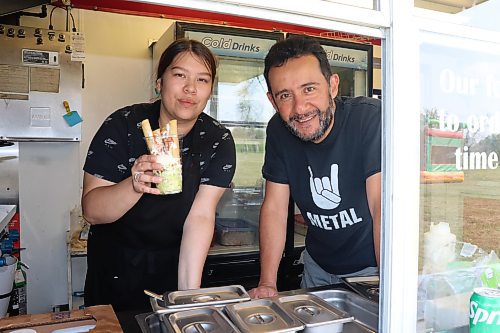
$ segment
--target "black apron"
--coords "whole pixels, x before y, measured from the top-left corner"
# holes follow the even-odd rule
[[[85,306],[104,304],[111,304],[115,311],[145,309],[151,309],[148,296],[144,295],[144,288],[160,294],[177,289],[178,263],[183,226],[199,187],[200,179],[200,157],[197,131],[192,131],[185,139],[192,142],[190,150],[183,153],[182,159],[183,179],[182,193],[167,195],[144,195],[135,206],[116,222],[109,224],[92,226],[89,233],[87,257],[87,274],[85,284]]]

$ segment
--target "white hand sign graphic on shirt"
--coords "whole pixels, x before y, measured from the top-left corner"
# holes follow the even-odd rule
[[[314,178],[310,165],[308,168],[310,175],[310,185],[312,197],[314,202],[319,208],[326,209],[333,209],[337,207],[340,203],[341,199],[338,187],[338,164],[331,164],[331,174],[330,178],[326,177],[319,178],[319,177]]]

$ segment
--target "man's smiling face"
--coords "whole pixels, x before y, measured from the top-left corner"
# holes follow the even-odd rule
[[[338,91],[338,76],[334,73],[328,82],[320,68],[319,62],[312,54],[290,59],[281,66],[271,68],[269,72],[269,79],[272,92],[268,92],[269,99],[291,132],[303,141],[321,142],[330,131],[333,123],[333,115],[335,107],[333,100]]]

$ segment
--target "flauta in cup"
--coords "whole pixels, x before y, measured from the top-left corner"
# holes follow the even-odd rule
[[[165,127],[152,131],[147,119],[142,122],[142,127],[149,153],[157,156],[157,162],[163,165],[163,169],[155,171],[154,174],[161,177],[162,181],[156,185],[162,194],[172,194],[182,192],[182,164],[180,154],[180,142],[177,133],[177,122],[174,120],[170,121]]]

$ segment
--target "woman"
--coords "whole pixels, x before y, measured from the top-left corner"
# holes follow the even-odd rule
[[[156,88],[161,98],[156,102],[128,106],[115,112],[105,120],[91,143],[84,168],[82,207],[85,218],[91,225],[88,242],[88,267],[85,285],[85,305],[112,304],[115,310],[140,309],[148,307],[148,298],[142,291],[148,289],[161,294],[169,290],[200,288],[203,267],[213,234],[217,203],[230,184],[235,171],[235,148],[231,133],[203,111],[211,94],[216,73],[216,61],[209,49],[198,41],[182,39],[174,42],[162,54],[158,66]],[[182,150],[183,187],[181,193],[162,195],[154,185],[160,182],[160,177],[154,176],[152,171],[162,169],[155,155],[149,155],[140,124],[143,119],[148,119],[153,129],[163,126],[173,119],[177,120],[179,136],[183,137]]]

